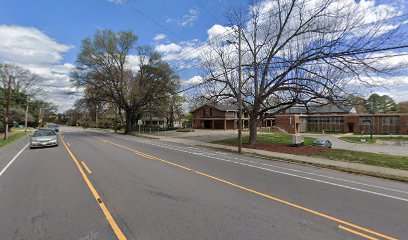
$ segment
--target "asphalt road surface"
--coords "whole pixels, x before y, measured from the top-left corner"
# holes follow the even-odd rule
[[[408,239],[408,184],[276,161],[272,161],[201,148],[190,147],[153,140],[72,128],[63,128],[59,146],[54,148],[32,149],[27,148],[28,139],[22,139],[0,150],[0,239],[79,239],[83,240],[110,239],[234,239],[388,239]]]

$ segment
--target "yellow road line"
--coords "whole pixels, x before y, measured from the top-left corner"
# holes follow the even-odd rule
[[[364,238],[371,240],[379,240],[379,239],[365,234],[355,231],[349,228],[345,227],[341,225],[339,225],[340,230],[341,229],[349,232]]]
[[[81,162],[86,171],[90,174],[92,174],[92,172],[83,160],[82,162]]]
[[[113,218],[111,214],[104,203],[101,199],[100,195],[98,193],[83,170],[79,162],[73,154],[63,139],[62,137],[61,139],[65,147],[72,159],[76,165],[81,174],[81,175],[86,183],[92,194],[99,205],[116,236],[119,240],[126,240],[126,238],[121,230]]]
[[[388,240],[398,240],[398,239],[369,229],[364,227],[359,226],[341,219],[336,218],[302,206],[274,197],[270,195],[247,188],[220,178],[215,177],[205,173],[198,171],[192,169],[175,163],[152,156],[138,151],[115,143],[98,137],[92,136],[92,137],[109,144],[114,145],[133,152],[137,154],[146,158],[163,162],[183,169],[200,175],[209,178],[229,185],[242,190],[253,193],[266,198],[304,211],[341,224],[346,225],[365,232],[381,237]]]

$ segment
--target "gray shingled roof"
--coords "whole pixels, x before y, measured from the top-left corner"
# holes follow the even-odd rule
[[[299,114],[316,113],[320,114],[331,113],[349,113],[353,110],[353,106],[339,106],[332,104],[331,105],[315,106],[311,106],[307,108],[303,106],[289,108],[286,112],[288,114]]]

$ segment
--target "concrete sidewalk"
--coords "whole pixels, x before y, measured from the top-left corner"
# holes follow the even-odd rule
[[[299,163],[304,163],[318,166],[327,167],[335,169],[357,173],[394,179],[408,181],[408,171],[396,169],[377,166],[363,164],[343,161],[338,161],[321,158],[312,157],[281,153],[255,149],[243,148],[243,153],[271,159],[278,159],[287,160]],[[223,150],[232,151],[236,152],[238,147],[210,143],[188,139],[170,137],[160,136],[154,136],[163,141],[180,144],[192,146],[196,146],[212,148]],[[151,136],[147,135],[146,137]]]

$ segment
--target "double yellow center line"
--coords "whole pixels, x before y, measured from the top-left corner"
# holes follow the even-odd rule
[[[154,156],[143,153],[138,151],[116,143],[98,137],[92,136],[92,137],[101,141],[130,151],[140,156],[153,160],[159,161],[182,169],[214,180],[234,187],[263,197],[292,207],[321,217],[338,223],[340,229],[344,230],[370,240],[378,240],[378,238],[370,236],[369,234],[389,240],[398,240],[398,239],[354,224],[350,222],[336,218],[320,212],[289,202],[267,194],[251,189],[245,187],[211,175],[198,171],[192,169]],[[366,233],[359,232],[355,230],[359,230]],[[349,227],[354,229],[347,228]]]
[[[111,214],[98,193],[92,183],[89,179],[87,175],[86,175],[79,162],[73,154],[61,135],[61,140],[69,154],[72,159],[80,172],[82,177],[86,183],[96,201],[101,209],[112,229],[114,233],[119,240],[126,240],[125,236],[119,227]],[[88,173],[92,173],[83,161],[82,163],[85,168],[88,172]]]

